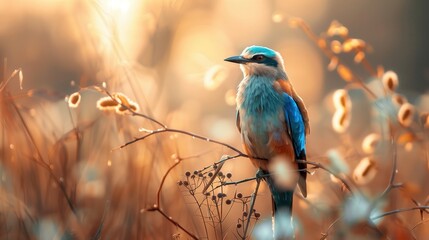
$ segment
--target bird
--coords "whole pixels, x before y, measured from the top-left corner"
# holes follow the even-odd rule
[[[274,229],[273,233],[275,238],[282,238],[279,217],[282,211],[292,216],[293,193],[297,184],[303,196],[307,196],[306,179],[307,175],[306,152],[306,137],[310,131],[308,111],[302,99],[293,87],[284,68],[284,61],[281,54],[267,47],[259,46],[249,46],[243,50],[239,56],[232,56],[223,60],[239,64],[244,77],[238,85],[236,100],[236,125],[240,133],[244,149],[254,166],[258,168],[258,173],[267,182],[272,198]],[[297,182],[287,189],[277,184],[273,176],[270,172],[270,163],[279,155],[283,161],[288,161],[299,173]]]

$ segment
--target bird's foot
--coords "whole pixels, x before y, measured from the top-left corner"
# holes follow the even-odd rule
[[[266,171],[265,173],[262,169],[258,169],[256,173],[256,180],[259,181],[262,179],[264,179],[266,176]]]

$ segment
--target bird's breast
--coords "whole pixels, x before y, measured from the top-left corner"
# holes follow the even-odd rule
[[[240,124],[243,144],[248,154],[259,157],[268,159],[281,152],[285,152],[287,148],[293,149],[292,145],[286,131],[285,120],[282,95],[273,86],[274,81],[267,79],[255,77],[256,78],[244,79],[240,84],[237,96],[237,106],[240,116]]]

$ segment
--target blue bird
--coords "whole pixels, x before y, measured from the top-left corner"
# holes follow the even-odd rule
[[[243,145],[246,152],[251,158],[252,163],[261,170],[271,192],[273,201],[274,227],[276,236],[277,221],[276,216],[281,211],[285,211],[291,215],[294,187],[285,189],[277,184],[269,172],[269,165],[273,158],[281,156],[283,160],[288,161],[300,172],[297,182],[303,196],[307,196],[306,179],[306,164],[301,162],[297,163],[296,160],[306,160],[306,136],[309,132],[309,118],[303,101],[294,89],[286,74],[282,57],[279,53],[266,47],[258,46],[250,46],[245,49],[240,56],[232,56],[224,60],[239,64],[244,76],[238,87],[236,102],[237,106],[236,125],[241,134]]]

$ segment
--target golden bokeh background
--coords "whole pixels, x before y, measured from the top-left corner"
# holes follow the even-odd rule
[[[345,87],[346,83],[333,71],[328,71],[329,60],[301,30],[289,27],[288,18],[300,17],[317,33],[325,32],[332,20],[338,20],[348,28],[351,36],[367,40],[371,49],[368,59],[374,66],[383,65],[386,70],[394,70],[399,76],[399,91],[422,112],[429,111],[429,60],[426,3],[422,1],[359,1],[311,0],[293,1],[228,0],[210,1],[161,0],[39,1],[4,1],[0,2],[0,56],[3,63],[0,73],[4,82],[15,69],[21,68],[23,76],[22,89],[15,76],[2,93],[1,103],[0,213],[0,239],[28,238],[33,239],[86,239],[97,236],[99,229],[102,238],[121,239],[162,239],[180,236],[188,240],[188,235],[167,221],[158,213],[144,211],[154,204],[161,179],[177,157],[195,157],[183,161],[166,179],[163,189],[162,205],[166,212],[201,238],[206,238],[192,198],[175,183],[183,178],[185,172],[200,169],[217,161],[225,154],[234,154],[228,148],[175,133],[159,134],[122,149],[116,147],[144,134],[138,128],[155,129],[160,127],[145,119],[128,115],[123,116],[98,110],[95,102],[104,95],[90,87],[104,85],[109,92],[122,92],[139,104],[141,113],[152,117],[172,128],[188,131],[241,148],[240,137],[235,125],[235,90],[242,76],[238,66],[222,61],[227,57],[239,54],[248,45],[262,45],[275,49],[283,55],[288,76],[308,107],[312,129],[308,141],[309,158],[317,162],[334,150],[354,159],[348,162],[351,173],[358,162],[360,143],[366,135],[383,128],[369,116],[375,111],[361,90],[349,90],[354,109],[349,134],[338,134],[332,129],[331,120],[335,110],[331,98],[334,90]],[[322,212],[314,212],[304,200],[296,198],[294,209],[303,231],[298,234],[299,239],[318,239],[335,219],[335,207],[341,204],[339,187],[332,189],[330,175],[318,170],[309,177],[309,201],[321,207]],[[424,184],[428,179],[426,159],[415,143],[414,150],[399,149],[399,181],[406,181],[416,188],[415,197],[424,203],[429,190]],[[362,187],[371,197],[382,191],[390,174],[388,149],[382,148],[384,156],[372,185]],[[228,161],[221,171],[232,173],[235,180],[253,177],[256,170],[246,158]],[[265,218],[269,218],[271,209],[270,193],[263,184],[256,206]],[[223,222],[227,229],[225,239],[235,239],[235,225],[242,210],[234,209]],[[249,183],[223,189],[228,196],[237,190],[250,196],[255,186]],[[69,108],[65,98],[78,90],[82,98],[78,108]],[[377,85],[363,69],[356,67],[355,71],[376,91]],[[387,207],[409,207],[409,200],[398,197],[395,204],[385,202]],[[397,219],[402,223],[411,220],[418,223],[418,212]],[[76,208],[74,215],[65,200],[62,191],[67,192]],[[429,233],[426,227],[418,227],[414,233],[420,237]],[[45,161],[50,171],[36,161]],[[347,63],[353,64],[353,58],[346,59]]]

